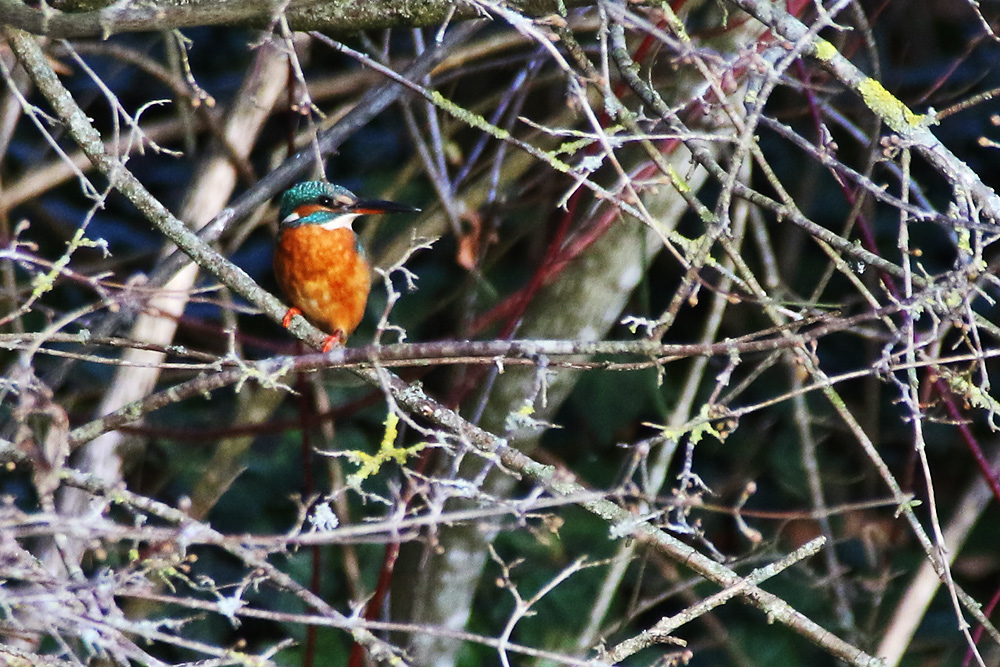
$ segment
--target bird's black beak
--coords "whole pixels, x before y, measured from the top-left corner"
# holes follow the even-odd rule
[[[350,212],[363,215],[368,214],[397,213],[420,212],[420,209],[408,205],[382,200],[360,200],[349,208]]]

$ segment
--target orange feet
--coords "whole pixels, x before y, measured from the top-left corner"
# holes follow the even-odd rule
[[[295,307],[290,307],[287,311],[284,316],[282,322],[282,326],[286,329],[290,327],[291,322],[294,316],[303,314],[299,308]]]
[[[346,343],[347,337],[346,333],[341,329],[337,329],[330,335],[326,337],[322,345],[322,350],[325,354],[338,345],[342,346]],[[303,315],[303,313],[298,307],[291,307],[286,312],[282,320],[282,326],[286,328],[290,327],[292,319],[297,315]]]
[[[331,335],[326,338],[322,346],[322,352],[326,353],[330,351],[334,346],[338,345],[343,346],[346,341],[346,335],[342,330],[338,329]]]

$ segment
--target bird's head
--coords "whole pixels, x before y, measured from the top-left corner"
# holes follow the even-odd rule
[[[415,212],[420,210],[409,206],[381,200],[360,200],[351,192],[343,187],[322,181],[306,181],[293,186],[282,195],[279,208],[279,230],[312,224],[319,225],[327,229],[350,228],[354,219],[360,215],[370,214],[406,212]]]

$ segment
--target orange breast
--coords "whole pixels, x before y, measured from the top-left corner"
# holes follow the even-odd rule
[[[363,317],[370,288],[370,271],[367,262],[357,251],[354,233],[348,229],[325,230],[317,225],[304,225],[283,230],[280,234],[274,254],[274,271],[280,287],[292,305],[300,309],[305,317],[317,327],[330,334],[340,330],[347,336],[354,331]]]

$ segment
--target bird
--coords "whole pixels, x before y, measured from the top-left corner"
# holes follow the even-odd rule
[[[323,353],[328,352],[336,345],[344,345],[363,318],[370,289],[370,268],[363,249],[352,227],[355,217],[368,214],[418,212],[417,208],[393,202],[378,200],[361,200],[346,188],[324,181],[306,181],[294,185],[283,193],[279,206],[279,225],[273,259],[273,270],[279,286],[290,304],[281,324],[288,329],[295,316],[300,315],[328,335],[322,346]]]

